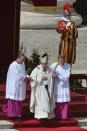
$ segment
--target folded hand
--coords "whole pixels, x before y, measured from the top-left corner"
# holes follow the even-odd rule
[[[47,77],[42,77],[42,81],[44,81],[48,79]]]

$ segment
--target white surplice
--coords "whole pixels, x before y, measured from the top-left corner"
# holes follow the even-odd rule
[[[25,80],[26,76],[25,69],[25,64],[24,63],[20,64],[17,63],[17,61],[15,61],[11,63],[8,70],[7,74],[6,87],[6,99],[18,100],[21,101],[25,99],[26,93],[26,84]]]
[[[30,111],[34,113],[35,113],[35,118],[39,119],[42,118],[49,118],[49,119],[53,117],[54,117],[54,108],[55,106],[53,98],[52,82],[51,78],[52,79],[51,75],[52,76],[48,71],[44,72],[42,66],[40,65],[36,67],[32,72],[30,76],[33,80],[32,82],[31,80],[31,92],[30,107]],[[49,79],[45,81],[42,81],[42,77],[45,76]],[[45,87],[45,85],[48,85],[48,91]]]
[[[54,71],[54,68],[55,70],[56,78],[55,79],[53,84],[54,96],[55,102],[61,102],[59,103],[64,102],[69,102],[70,100],[70,88],[69,84],[70,70],[70,65],[67,63],[66,63],[63,65],[62,66],[58,65],[57,67],[56,66],[57,64],[58,63],[53,63],[50,67],[51,70]],[[56,67],[57,68],[56,69],[55,68]]]

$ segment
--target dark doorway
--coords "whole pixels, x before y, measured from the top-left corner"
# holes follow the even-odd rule
[[[4,80],[5,78],[8,66],[16,57],[19,49],[19,34],[20,18],[20,0],[0,0],[0,81]]]
[[[77,13],[81,14],[81,15],[83,19],[83,24],[86,24],[87,26],[87,0],[76,0],[76,1],[73,5],[73,6]]]

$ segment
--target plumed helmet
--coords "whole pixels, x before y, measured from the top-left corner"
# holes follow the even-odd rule
[[[69,10],[74,6],[70,3],[66,3],[63,5],[63,9],[68,11]]]

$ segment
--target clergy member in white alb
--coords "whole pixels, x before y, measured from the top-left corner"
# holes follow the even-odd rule
[[[16,120],[21,120],[22,103],[23,100],[25,100],[26,94],[26,82],[27,76],[25,72],[25,63],[24,65],[25,58],[23,54],[19,54],[16,60],[11,63],[8,70],[7,74],[6,89],[6,99],[8,99],[8,100],[7,104],[3,107],[3,110],[5,113],[9,118],[14,118],[15,116]]]
[[[52,79],[51,75],[52,76],[49,72],[48,65],[48,56],[46,53],[42,56],[41,60],[41,64],[36,67],[32,72],[30,76],[31,78],[31,92],[30,107],[30,111],[34,113],[35,113],[34,117],[40,120],[45,120],[50,119],[54,117],[54,110],[55,104],[53,100],[52,89],[51,77]]]
[[[67,119],[69,114],[69,110],[70,94],[70,88],[69,84],[70,70],[70,64],[66,63],[65,64],[64,57],[60,55],[58,56],[58,60],[55,64],[54,62],[50,67],[53,72],[53,76],[54,84],[53,82],[54,93],[55,105],[56,103],[55,111],[55,115],[57,119]]]

